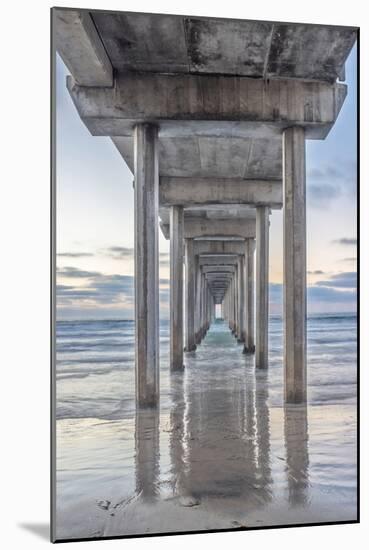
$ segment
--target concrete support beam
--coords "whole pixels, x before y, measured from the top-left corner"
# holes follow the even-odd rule
[[[221,267],[225,266],[234,267],[237,261],[237,255],[225,255],[227,256],[221,255],[216,255],[208,256],[210,255],[203,256],[199,255],[199,265],[202,266],[209,266],[207,267],[217,266]]]
[[[226,274],[230,274],[234,273],[235,267],[233,266],[226,265],[222,266],[212,265],[214,266],[204,265],[202,268],[203,273],[211,275],[223,274],[228,273]]]
[[[192,135],[196,134],[197,127],[204,129],[204,122],[229,123],[222,128],[220,124],[212,129],[215,136],[224,135],[231,137],[235,122],[247,122],[249,130],[254,128],[259,133],[262,125],[264,137],[275,136],[276,128],[279,132],[292,125],[306,126],[308,137],[322,139],[326,136],[336,119],[347,93],[347,88],[344,84],[275,79],[269,80],[229,76],[185,74],[162,74],[125,72],[116,76],[114,88],[96,88],[77,85],[72,77],[68,77],[68,88],[81,117],[93,135],[125,136],[132,134],[132,127],[136,122],[158,120],[166,135],[170,135],[171,126],[178,126],[178,122],[192,122]]]
[[[195,337],[195,328],[194,324],[195,312],[195,267],[194,244],[193,239],[185,239],[185,277],[186,281],[185,288],[186,324],[185,337],[185,351],[188,352],[196,350]]]
[[[113,69],[107,54],[90,14],[86,11],[58,9],[53,9],[53,27],[57,51],[72,74],[77,84],[84,86],[103,87],[109,87],[113,86]]]
[[[245,238],[255,237],[255,219],[208,219],[197,217],[185,217],[184,222],[184,238],[204,238],[208,237],[221,238],[236,238],[240,239]],[[160,225],[165,237],[169,234],[169,227],[164,223],[162,221]]]
[[[185,238],[214,237],[233,237],[246,238],[255,237],[255,219],[247,219],[241,220],[237,219],[233,220],[229,219],[205,219],[192,217],[194,218],[185,218],[184,225],[184,234]]]
[[[183,272],[183,244],[184,214],[182,206],[172,206],[170,213],[170,367],[172,371],[183,370]]]
[[[255,331],[254,326],[255,322],[254,303],[254,286],[255,282],[254,267],[255,240],[249,238],[246,242],[246,253],[245,260],[246,264],[245,269],[245,301],[246,317],[245,338],[244,353],[255,353]]]
[[[282,182],[277,180],[258,180],[236,179],[192,178],[178,178],[160,177],[159,198],[161,206],[168,206],[179,204],[185,207],[220,204],[239,205],[267,205],[274,208],[281,208],[283,203]]]
[[[227,256],[230,255],[238,255],[244,253],[244,240],[235,241],[219,240],[194,240],[194,253],[197,255],[218,255],[216,256],[223,255]]]
[[[268,367],[268,331],[269,309],[269,209],[266,207],[258,207],[256,215],[256,341],[255,362],[256,368],[264,369]]]
[[[289,403],[302,403],[306,401],[306,179],[305,156],[305,129],[293,127],[286,130],[283,137],[284,210],[284,304],[283,308],[284,318],[284,355],[285,377],[285,400]]]
[[[157,406],[159,401],[159,301],[158,268],[158,160],[157,129],[154,125],[146,124],[139,124],[135,130],[135,187],[134,191],[135,205],[135,355],[136,377],[136,400],[139,407]]]

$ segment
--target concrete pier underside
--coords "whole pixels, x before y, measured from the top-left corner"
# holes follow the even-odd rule
[[[325,139],[336,120],[346,96],[346,85],[336,80],[344,80],[344,64],[356,38],[356,29],[351,28],[131,13],[93,12],[56,8],[53,13],[57,49],[71,73],[67,85],[79,115],[93,136],[109,136],[135,177],[136,355],[137,406],[156,407],[159,401],[157,234],[159,223],[165,237],[171,240],[171,370],[181,370],[183,362],[182,351],[193,352],[201,342],[214,318],[216,304],[221,304],[223,317],[247,354],[255,351],[257,368],[266,369],[268,364],[269,215],[273,209],[284,209],[284,330],[285,402],[302,403],[306,401],[306,246],[305,139]],[[185,307],[182,312],[183,287]]]

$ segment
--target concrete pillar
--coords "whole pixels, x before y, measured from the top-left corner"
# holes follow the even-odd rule
[[[244,267],[245,265],[243,256],[239,256],[238,261],[238,324],[239,322],[238,330],[238,341],[243,343],[244,339],[245,319],[245,301],[244,284],[245,280]]]
[[[285,400],[289,403],[304,403],[306,399],[306,179],[305,156],[305,133],[303,128],[297,127],[292,127],[285,130],[283,136],[283,178],[284,210],[283,214],[284,234],[283,240],[284,244],[284,298],[283,302],[284,334]]]
[[[195,304],[195,343],[200,345],[202,336],[201,333],[201,281],[202,275],[200,266],[198,264],[198,256],[195,259],[196,283],[196,289],[195,293],[196,297]]]
[[[234,328],[234,291],[233,293],[234,287],[234,273],[230,282],[230,328],[233,334]]]
[[[150,124],[140,124],[135,127],[134,138],[135,216],[135,355],[136,389],[136,401],[138,407],[148,407],[157,406],[159,401],[159,296],[158,273],[158,158],[157,127]]]
[[[236,269],[232,280],[232,311],[233,329],[233,333],[235,336],[236,332],[236,321],[237,323],[236,314],[237,311],[236,306],[236,279],[235,281],[236,275]]]
[[[238,296],[238,267],[236,264],[235,269],[234,285],[235,301],[235,332],[234,332],[236,339],[238,336],[239,323],[238,314],[238,305],[239,301]]]
[[[230,299],[231,293],[231,281],[230,281],[228,286],[227,293],[227,323],[229,328],[231,329],[231,297]]]
[[[186,275],[185,294],[186,316],[186,327],[185,350],[187,352],[196,350],[194,324],[195,300],[195,261],[193,247],[193,239],[189,238],[185,238],[185,261]]]
[[[205,276],[203,273],[201,276],[201,340],[204,338],[205,334],[205,322],[206,314],[205,307],[206,309],[205,295],[206,291],[205,286]]]
[[[184,218],[183,207],[179,206],[172,206],[170,212],[170,367],[173,371],[183,369],[183,248]]]
[[[255,239],[246,239],[246,251],[245,260],[246,264],[245,269],[245,301],[246,317],[245,338],[244,353],[255,353],[255,334],[254,326],[255,322],[254,303],[254,285],[255,281],[254,270],[254,263]]]
[[[256,345],[255,360],[256,368],[268,368],[268,327],[269,297],[269,208],[265,206],[259,206],[256,210]]]

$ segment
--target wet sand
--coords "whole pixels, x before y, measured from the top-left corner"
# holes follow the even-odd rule
[[[168,394],[163,397],[159,414],[148,411],[139,412],[133,417],[116,420],[82,419],[63,419],[58,421],[57,539],[216,529],[356,520],[356,407],[354,401],[332,400],[306,406],[282,407],[283,388],[271,391],[271,371],[255,371],[252,356],[241,355],[242,350],[223,323],[216,323],[196,352],[187,355],[185,372],[169,376]]]

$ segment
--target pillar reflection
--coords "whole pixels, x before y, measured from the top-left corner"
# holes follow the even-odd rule
[[[268,371],[261,371],[255,368],[255,399],[256,421],[256,436],[257,458],[257,471],[258,473],[257,486],[264,502],[269,502],[272,498],[272,481],[270,459],[270,416],[268,398],[269,398],[268,381]]]
[[[153,409],[137,409],[135,420],[135,464],[136,486],[136,493],[149,500],[153,500],[159,495],[159,474],[160,470],[159,463],[160,456],[159,433],[159,414],[157,410]]]
[[[176,496],[190,498],[198,502],[204,498],[209,499],[216,498],[241,499],[245,507],[250,503],[261,507],[271,499],[270,434],[267,382],[267,373],[263,372],[263,380],[256,376],[254,368],[249,367],[245,376],[245,368],[238,367],[232,372],[225,372],[223,363],[209,357],[207,363],[201,365],[201,371],[195,367],[187,370],[185,381],[180,377],[171,377],[172,393],[172,407],[170,415],[170,454],[173,485]],[[212,353],[209,346],[208,353]]]
[[[288,485],[289,501],[292,506],[303,506],[309,503],[309,459],[308,436],[308,428],[307,409],[306,405],[286,405],[284,411],[284,424]]]
[[[181,373],[172,373],[170,380],[172,403],[170,414],[170,429],[169,448],[171,464],[172,486],[174,495],[183,494],[185,491],[185,485],[184,480],[186,460],[185,445],[185,398],[184,389],[185,385],[184,380],[186,376]]]

